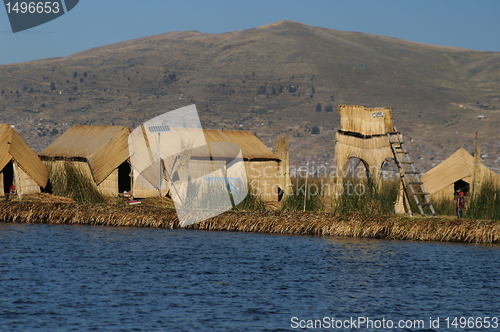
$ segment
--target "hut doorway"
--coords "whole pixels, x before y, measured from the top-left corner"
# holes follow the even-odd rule
[[[369,168],[366,162],[363,160],[359,158],[354,158],[354,157],[349,159],[346,163],[344,167],[344,177],[348,178],[363,179],[369,179],[370,177]]]
[[[118,166],[118,189],[119,193],[121,193],[125,191],[131,191],[132,184],[131,171],[131,167],[128,161],[124,162]]]
[[[10,192],[10,188],[14,181],[14,172],[13,163],[11,159],[3,169],[2,171],[3,177],[3,189],[5,194],[7,194]]]
[[[470,184],[462,180],[457,180],[459,181],[454,182],[454,193],[461,192],[459,191],[463,191],[467,196],[470,190]]]

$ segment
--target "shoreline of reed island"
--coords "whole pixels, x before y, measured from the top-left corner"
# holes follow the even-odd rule
[[[500,244],[500,222],[491,220],[453,219],[434,217],[423,218],[394,215],[382,216],[354,213],[305,212],[297,211],[229,211],[207,220],[183,228],[179,226],[175,210],[154,206],[77,203],[53,203],[13,201],[0,203],[0,222],[9,223],[34,223],[91,225],[177,229],[190,229],[212,231],[256,232],[272,234],[322,236],[336,236],[366,238],[398,240],[454,242],[482,244]]]

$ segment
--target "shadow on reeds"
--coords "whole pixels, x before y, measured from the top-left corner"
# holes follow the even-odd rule
[[[466,204],[465,216],[466,218],[477,219],[500,220],[500,188],[491,182],[484,182],[476,193]]]
[[[394,214],[394,208],[397,197],[399,182],[398,180],[388,180],[382,181],[380,185],[373,181],[369,181],[366,179],[353,177],[344,179],[339,195],[335,197],[332,208],[333,212],[346,213],[356,212],[374,215],[390,215]]]
[[[50,186],[49,192],[54,195],[71,198],[78,202],[91,203],[105,203],[106,199],[97,188],[91,179],[86,176],[77,168],[69,162],[65,162],[59,167],[48,167],[49,172]]]

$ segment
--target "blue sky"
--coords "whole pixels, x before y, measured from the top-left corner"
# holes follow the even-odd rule
[[[500,0],[421,0],[417,1],[403,0],[352,0],[348,1],[326,0],[186,0],[182,1],[158,0],[80,0],[79,4],[68,13],[52,21],[23,32],[12,33],[5,8],[0,8],[0,64],[15,63],[50,57],[61,57],[91,48],[141,37],[175,31],[196,30],[206,33],[217,33],[247,29],[283,20],[293,20],[314,26],[347,31],[357,31],[430,44],[461,47],[475,50],[500,52]]]

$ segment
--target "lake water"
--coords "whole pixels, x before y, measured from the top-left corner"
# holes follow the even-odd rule
[[[306,331],[499,331],[500,327],[493,317],[500,317],[500,247],[494,246],[339,238],[271,235],[264,234],[60,225],[0,224],[0,331]],[[459,318],[453,323],[455,317],[473,317],[473,325],[461,327]]]

